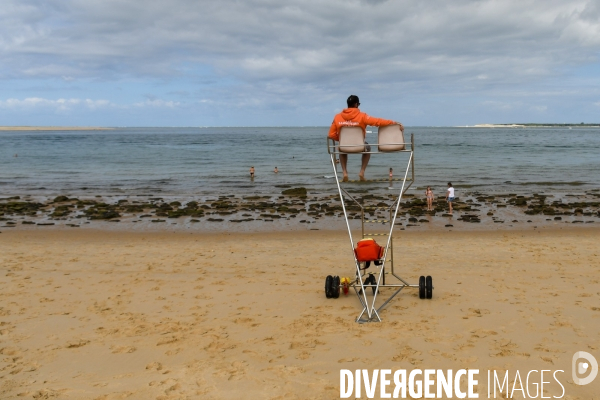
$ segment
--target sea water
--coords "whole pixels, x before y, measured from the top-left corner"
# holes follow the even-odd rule
[[[219,128],[117,128],[101,131],[0,131],[0,192],[1,196],[30,195],[51,196],[61,194],[74,196],[89,195],[169,195],[182,197],[208,195],[278,194],[287,187],[305,187],[310,191],[323,194],[336,192],[332,166],[326,147],[327,127]],[[600,188],[600,128],[496,128],[444,127],[407,127],[405,135],[408,142],[414,134],[415,152],[415,182],[411,189],[420,191],[429,184],[441,196],[450,180],[457,189],[457,195],[462,191],[488,193],[577,193]],[[393,168],[394,178],[402,178],[406,170],[408,153],[372,155],[366,175],[372,179],[387,179],[389,168]],[[386,183],[354,184],[354,190],[385,192],[390,186]],[[349,155],[349,179],[356,179],[360,166],[360,155]],[[368,128],[367,141],[376,143],[376,128]],[[254,180],[250,180],[249,169],[252,165],[256,172]],[[402,183],[394,181],[393,186],[398,189]],[[279,174],[272,172],[277,166]]]

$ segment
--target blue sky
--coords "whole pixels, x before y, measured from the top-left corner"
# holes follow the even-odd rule
[[[361,109],[370,115],[402,121],[406,125],[471,125],[481,123],[539,122],[600,122],[600,6],[598,1],[458,0],[327,0],[163,1],[87,0],[3,0],[0,12],[0,125],[177,126],[327,126],[351,93],[361,97]]]

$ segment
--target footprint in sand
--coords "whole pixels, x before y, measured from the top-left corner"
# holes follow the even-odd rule
[[[86,345],[91,342],[89,340],[81,339],[77,340],[69,341],[65,346],[65,348],[77,348],[82,347]]]
[[[483,315],[490,314],[490,311],[486,309],[476,309],[470,308],[468,309],[468,313],[467,315],[462,317],[464,319],[468,319],[471,317],[482,317]]]
[[[163,369],[163,365],[161,363],[157,362],[153,362],[145,366],[146,371],[147,370],[151,370],[160,371]]]
[[[418,361],[422,361],[422,359],[420,359],[420,360],[416,358],[417,356],[421,355],[421,352],[416,350],[409,346],[404,346],[400,351],[399,353],[392,357],[392,361],[396,362],[406,360],[410,362],[411,364],[415,364]]]
[[[490,330],[480,329],[475,330],[471,331],[471,338],[477,338],[482,339],[487,337],[491,335],[497,335],[497,332]]]
[[[42,298],[38,301],[41,303],[49,302],[53,302],[55,300],[53,299],[52,299],[44,297],[45,298]]]
[[[228,365],[221,363],[220,365],[216,365],[213,367],[217,370],[214,375],[220,377],[227,377],[227,380],[241,380],[246,373],[249,364],[245,361],[235,361]]]
[[[110,349],[111,349],[113,354],[131,353],[136,351],[136,347],[132,346],[111,346]]]
[[[291,376],[297,376],[305,373],[305,369],[304,369],[300,367],[290,366],[279,365],[277,366],[266,369],[270,371],[271,371],[276,375],[282,378],[288,377]]]
[[[180,339],[174,335],[170,335],[170,336],[163,338],[157,342],[156,346],[158,346],[175,343],[176,342]]]
[[[318,345],[326,344],[323,342],[321,342],[315,339],[306,341],[298,342],[293,342],[291,343],[289,348],[292,349],[313,349]]]
[[[514,349],[518,348],[518,345],[509,339],[499,339],[501,340],[495,340],[494,348],[495,346],[494,352],[489,355],[492,357],[508,357],[517,356],[530,357],[530,353],[520,353],[515,351]]]
[[[235,323],[242,324],[247,324],[252,323],[253,319],[252,318],[242,317],[243,318],[238,318],[234,320]]]
[[[43,399],[56,398],[60,398],[63,393],[67,391],[67,389],[53,390],[55,389],[43,389],[35,392],[32,396],[33,399]]]

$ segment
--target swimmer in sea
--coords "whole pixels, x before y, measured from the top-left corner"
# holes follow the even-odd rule
[[[274,173],[278,174],[277,173],[279,172],[277,167],[274,168]]]
[[[255,170],[253,166],[251,166],[250,169],[250,177],[253,179],[254,178]]]

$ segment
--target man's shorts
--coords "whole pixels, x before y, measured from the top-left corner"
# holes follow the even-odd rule
[[[456,199],[454,197],[448,197],[448,202],[452,202]]]

